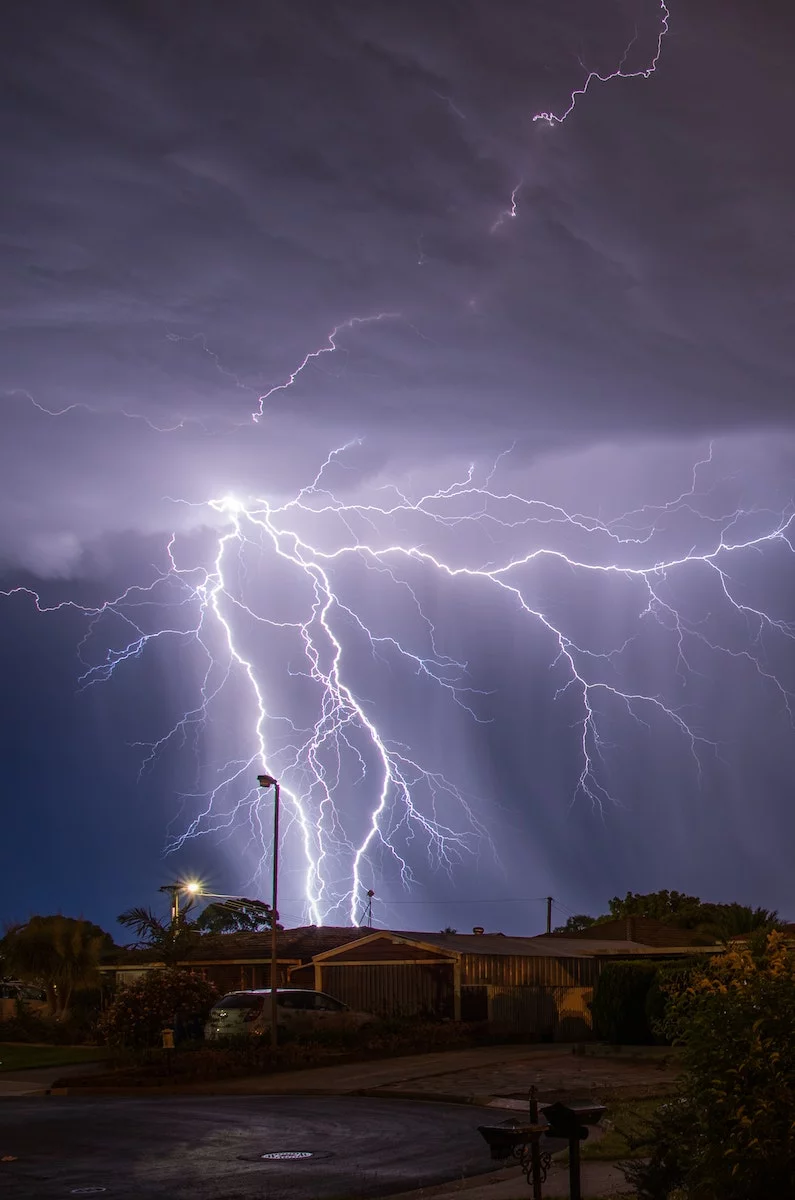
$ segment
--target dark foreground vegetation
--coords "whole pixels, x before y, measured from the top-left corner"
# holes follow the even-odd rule
[[[627,1138],[640,1158],[625,1169],[641,1200],[769,1200],[795,1196],[795,953],[781,934],[774,932],[701,965],[699,969],[664,984],[668,1002],[658,1032],[679,1048],[682,1072],[677,1096],[660,1105],[642,1129],[635,1128]]]

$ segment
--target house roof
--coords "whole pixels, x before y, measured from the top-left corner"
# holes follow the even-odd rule
[[[212,962],[267,961],[271,954],[271,933],[266,931],[222,934],[206,934],[186,953],[184,961],[199,962]],[[318,953],[361,938],[362,930],[356,927],[307,926],[277,931],[277,953],[279,960],[291,962],[308,962]],[[111,959],[115,964],[133,965],[160,961],[158,950],[146,948],[121,948]]]
[[[579,957],[583,955],[577,947],[567,943],[563,950],[556,945],[547,944],[537,937],[511,937],[500,934],[456,934],[400,932],[398,936],[461,953],[530,957]],[[591,955],[595,952],[590,949],[584,952]]]
[[[499,934],[449,934],[409,931],[376,930],[345,946],[349,950],[359,945],[370,944],[382,937],[438,948],[442,953],[446,951],[454,955],[467,954],[524,957],[587,958],[606,956],[648,955],[677,953],[683,948],[676,946],[654,947],[627,939],[586,939],[541,937],[510,937]],[[344,948],[340,946],[332,947],[320,956],[332,958]]]
[[[359,927],[306,926],[293,929],[281,930],[277,932],[277,954],[280,961],[295,964],[307,964],[316,957],[329,955],[345,946],[366,944],[383,937],[436,948],[442,956],[448,952],[452,958],[462,954],[527,957],[583,958],[587,957],[667,954],[680,952],[692,943],[674,940],[657,945],[625,938],[605,936],[598,938],[589,930],[588,936],[543,935],[531,937],[510,937],[499,934],[449,934],[420,931],[369,930]],[[252,963],[269,961],[271,952],[271,934],[267,932],[205,935],[186,954],[182,961],[197,963]],[[161,961],[157,949],[119,949],[107,962],[107,969],[140,966]],[[653,923],[670,933],[688,931],[671,931],[657,922]]]

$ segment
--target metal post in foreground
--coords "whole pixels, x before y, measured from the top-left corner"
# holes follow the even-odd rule
[[[273,853],[272,879],[271,946],[270,984],[271,996],[271,1045],[274,1050],[278,1045],[278,1037],[277,1018],[278,1014],[277,997],[278,956],[277,935],[277,923],[279,832],[280,786],[276,778],[262,774],[258,776],[259,786],[265,788],[274,787]]]
[[[179,916],[179,891],[182,890],[183,885],[177,883],[160,886],[159,891],[164,893],[168,893],[170,897],[170,922],[172,934],[176,932]]]
[[[542,1200],[542,1177],[541,1154],[538,1139],[534,1139],[530,1144],[531,1162],[531,1182],[533,1190],[533,1200]],[[529,1116],[531,1125],[538,1125],[538,1109],[537,1090],[534,1085],[530,1087],[529,1098]]]

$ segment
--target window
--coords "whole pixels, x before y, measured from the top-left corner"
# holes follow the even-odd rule
[[[334,1012],[340,1012],[347,1011],[347,1006],[341,1002],[333,998],[322,993],[316,993],[316,1008],[327,1011]]]
[[[46,993],[42,990],[38,988],[27,986],[22,986],[17,990],[21,999],[43,1002],[46,1000]]]
[[[216,1008],[221,1008],[230,1010],[235,1009],[262,1009],[264,1000],[262,996],[244,993],[229,994],[219,1001],[213,1006]]]
[[[278,1003],[280,1007],[295,1010],[307,1010],[315,1007],[314,1000],[315,993],[310,992],[290,991],[278,994]]]

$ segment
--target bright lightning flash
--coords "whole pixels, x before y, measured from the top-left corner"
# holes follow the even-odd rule
[[[195,702],[165,734],[143,747],[145,768],[169,748],[186,745],[199,751],[212,780],[189,798],[195,809],[171,844],[176,849],[193,837],[247,827],[263,868],[270,853],[254,773],[264,767],[282,782],[292,860],[301,859],[307,915],[320,924],[336,913],[356,922],[378,858],[391,855],[406,885],[419,854],[447,872],[490,842],[466,792],[400,740],[396,728],[424,688],[436,689],[470,721],[482,720],[485,693],[469,686],[466,663],[444,652],[439,632],[425,612],[422,593],[434,580],[466,607],[477,604],[527,622],[528,649],[548,649],[551,693],[576,712],[577,775],[574,792],[598,808],[614,799],[605,780],[609,722],[671,730],[700,772],[703,757],[719,750],[682,704],[643,687],[626,687],[633,644],[650,632],[669,644],[682,687],[696,670],[688,656],[717,655],[749,664],[793,721],[790,691],[767,664],[767,640],[795,637],[795,626],[746,602],[733,569],[752,554],[793,552],[793,508],[777,514],[738,509],[715,513],[715,488],[699,487],[699,475],[712,467],[712,454],[696,465],[690,488],[665,505],[642,508],[607,522],[496,487],[500,461],[482,478],[473,467],[447,486],[413,496],[395,486],[378,489],[367,502],[335,495],[328,478],[349,447],[329,454],[312,483],[284,503],[226,497],[203,506],[217,524],[204,565],[181,561],[174,536],[168,543],[165,570],[146,586],[133,586],[97,608],[82,608],[69,600],[48,607],[27,587],[2,594],[31,597],[41,612],[78,607],[88,621],[82,644],[84,687],[107,681],[157,643],[192,648],[198,681]],[[572,599],[596,580],[619,587],[631,610],[634,628],[607,646],[572,630]],[[724,630],[732,621],[741,633],[721,642],[708,619],[675,600],[679,578],[687,592],[704,591]],[[558,570],[564,579],[564,605],[543,602],[548,572]],[[225,753],[208,764],[207,740],[221,723]],[[687,539],[683,553],[658,553],[674,536]],[[377,702],[367,693],[379,676],[390,691]],[[197,552],[190,537],[183,545],[184,557]]]

